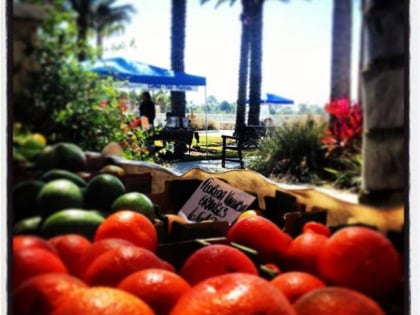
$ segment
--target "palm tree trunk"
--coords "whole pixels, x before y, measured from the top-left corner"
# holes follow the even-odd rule
[[[360,103],[361,102],[362,98],[362,83],[363,79],[362,77],[364,61],[365,56],[364,51],[365,33],[365,22],[363,18],[362,18],[360,23],[360,27],[361,33],[360,31],[359,50],[359,56],[358,73],[359,78],[358,80],[357,95],[357,99]],[[361,0],[360,5],[360,10],[364,9],[365,4],[365,0]],[[361,103],[362,109],[363,107],[363,103]]]
[[[251,47],[250,56],[250,69],[249,104],[248,125],[259,125],[261,93],[262,73],[262,42],[263,20],[263,0],[253,2],[253,10],[251,22],[251,39],[250,43]]]
[[[244,12],[245,8],[243,5],[243,12],[241,15],[241,21],[242,25],[241,32],[240,60],[239,67],[238,90],[238,94],[236,114],[235,133],[240,136],[244,129],[245,125],[246,97],[247,85],[248,78],[249,56],[249,51],[250,47],[249,42],[250,34],[248,17],[247,16],[247,12]]]
[[[330,99],[333,100],[340,98],[350,98],[351,59],[351,46],[352,38],[351,40],[352,20],[352,0],[334,0],[333,17],[332,42],[332,52],[331,75],[331,82]]]
[[[78,49],[79,49],[78,54],[78,60],[81,61],[85,61],[87,57],[86,53],[87,39],[88,24],[87,17],[83,16],[80,16],[77,20],[78,33],[77,37]]]
[[[97,53],[97,57],[100,58],[102,57],[103,49],[103,30],[99,29],[97,30],[96,43]]]
[[[186,16],[186,12],[187,0],[172,0],[171,41],[171,68],[175,71],[184,72],[184,61],[185,39]],[[172,110],[177,116],[184,117],[185,113],[186,103],[185,92],[176,91],[172,91],[171,94]]]
[[[365,57],[365,63],[363,75],[363,84],[364,124],[363,147],[362,192],[359,200],[364,203],[384,205],[403,204],[405,191],[405,177],[408,161],[408,157],[405,150],[405,103],[408,97],[406,81],[408,77],[405,61],[408,45],[406,41],[408,18],[408,6],[404,0],[366,0],[364,7],[364,16],[366,39],[364,43]]]

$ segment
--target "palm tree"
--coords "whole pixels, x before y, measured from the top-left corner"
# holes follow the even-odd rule
[[[114,34],[123,31],[124,29],[123,23],[127,23],[131,21],[131,14],[135,13],[136,11],[132,5],[126,5],[114,6],[115,0],[102,0],[97,3],[93,11],[92,25],[96,32],[96,41],[98,52],[98,57],[101,57],[102,53],[103,41],[104,36]]]
[[[331,81],[330,98],[332,100],[340,98],[350,98],[351,56],[351,46],[352,38],[351,40],[352,20],[352,4],[353,0],[334,0],[333,5],[332,41]]]
[[[184,72],[184,61],[185,39],[186,16],[186,12],[187,0],[172,0],[171,15],[171,68],[175,71]],[[186,103],[185,92],[179,91],[171,91],[172,110],[177,116],[184,117],[185,115]]]
[[[260,104],[262,73],[262,45],[263,23],[263,10],[264,0],[241,0],[242,8],[241,16],[240,20],[242,24],[239,72],[238,85],[238,92],[236,118],[235,133],[237,134],[242,130],[245,125],[246,94],[248,78],[248,67],[249,69],[249,102],[248,125],[259,125]],[[234,4],[237,0],[218,0],[216,6],[229,1],[230,5]],[[211,0],[201,0],[202,5]],[[286,2],[289,0],[282,0],[281,1]]]
[[[364,110],[364,126],[362,155],[363,159],[361,201],[365,203],[388,205],[392,202],[404,203],[405,197],[405,174],[407,173],[408,157],[406,149],[405,128],[407,121],[405,105],[408,99],[408,88],[406,84],[409,70],[405,68],[407,57],[407,40],[409,15],[407,1],[401,0],[386,0],[382,1],[363,1],[363,30],[365,37],[363,45],[364,55],[364,64],[362,76],[362,102]]]
[[[77,14],[76,22],[77,26],[77,40],[79,49],[78,56],[79,61],[84,61],[87,57],[86,51],[87,37],[92,12],[91,8],[93,7],[95,0],[70,0],[71,7]]]
[[[241,40],[238,85],[238,92],[236,116],[235,130],[235,134],[240,135],[245,126],[246,93],[248,80],[248,69],[249,71],[249,82],[250,108],[248,118],[248,125],[259,125],[259,112],[261,88],[262,41],[262,12],[264,0],[241,0],[242,10],[240,18],[241,24]],[[223,3],[229,1],[231,6],[237,1],[235,0],[218,0],[216,7]],[[202,5],[210,0],[201,0]]]
[[[69,0],[72,8],[77,14],[76,22],[77,24],[77,39],[79,47],[79,61],[87,60],[86,49],[89,29],[94,29],[97,33],[97,40],[100,49],[103,36],[107,33],[109,34],[122,29],[122,23],[130,20],[129,14],[135,12],[134,8],[130,5],[124,5],[116,7],[111,7],[115,1],[111,0]]]
[[[246,8],[246,5],[243,5],[243,9],[242,13],[240,17],[242,25],[241,32],[240,56],[238,84],[238,93],[236,114],[235,131],[235,135],[241,135],[242,130],[244,130],[245,124],[246,101],[247,93],[246,94],[247,86],[248,73],[249,61],[249,43],[250,31],[248,15]]]
[[[250,75],[249,80],[250,84],[249,89],[249,102],[248,125],[258,126],[259,124],[261,92],[262,70],[262,45],[263,23],[263,8],[264,0],[243,0],[243,2],[248,2],[249,7],[250,33]]]

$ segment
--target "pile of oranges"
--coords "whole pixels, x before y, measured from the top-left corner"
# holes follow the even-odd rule
[[[370,228],[357,226],[344,227],[332,233],[327,226],[316,222],[306,222],[301,234],[293,238],[272,222],[258,214],[242,217],[232,224],[225,237],[226,242],[209,244],[201,247],[187,257],[180,268],[175,268],[173,263],[157,256],[158,236],[152,221],[144,214],[131,210],[119,210],[110,215],[99,225],[93,238],[89,239],[79,234],[64,234],[48,238],[32,235],[14,235],[13,240],[13,261],[11,307],[14,315],[34,314],[47,315],[100,315],[141,315],[240,314],[305,315],[310,314],[383,315],[387,312],[383,303],[403,291],[403,271],[402,256],[385,236]],[[255,250],[255,255],[251,256],[239,249],[241,245]],[[269,277],[262,271],[268,269],[272,271]]]

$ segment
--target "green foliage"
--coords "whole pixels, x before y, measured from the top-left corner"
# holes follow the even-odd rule
[[[120,126],[123,115],[118,104],[118,98],[119,94],[115,88],[115,83],[108,79],[102,79],[96,74],[85,69],[88,64],[78,63],[77,56],[80,48],[76,41],[77,33],[74,16],[71,12],[63,11],[63,6],[59,1],[55,1],[54,6],[49,9],[47,18],[41,27],[38,36],[38,45],[28,48],[28,57],[32,62],[33,66],[27,76],[27,83],[22,94],[17,96],[18,101],[14,105],[15,120],[24,124],[28,129],[44,134],[51,143],[62,141],[76,143],[85,150],[91,150],[100,151],[105,145],[114,140],[120,130]],[[93,48],[89,50],[90,56],[94,56]],[[105,100],[107,104],[106,108],[101,105]]]
[[[327,162],[325,155],[320,142],[320,139],[326,126],[326,122],[322,120],[314,121],[309,115],[303,119],[296,120],[286,123],[280,127],[276,127],[264,138],[259,141],[254,157],[248,164],[249,168],[261,173],[268,177],[273,177],[291,183],[302,183],[315,182],[324,177],[326,173],[324,169]]]
[[[43,151],[46,145],[46,140],[42,135],[38,134],[34,134],[27,130],[24,125],[18,123],[14,123],[13,126],[12,143],[13,141],[12,152],[13,162],[20,164],[24,166],[32,166],[41,152]]]
[[[156,128],[148,130],[141,128],[141,120],[135,116],[132,112],[124,111],[123,112],[124,117],[121,123],[119,131],[115,133],[115,140],[119,143],[123,150],[123,157],[132,160],[153,160],[157,161],[158,157],[154,152],[153,142],[151,139],[161,128]]]
[[[330,164],[325,170],[334,176],[334,185],[340,188],[349,188],[358,191],[361,185],[361,171],[362,165],[361,150],[363,126],[363,115],[360,103],[351,103],[349,99],[344,99],[333,100],[325,106],[326,112],[333,118],[329,128],[324,131],[324,136],[321,140]]]
[[[361,154],[355,154],[349,153],[347,154],[342,154],[339,159],[337,159],[330,164],[335,163],[335,168],[330,167],[326,167],[325,170],[331,174],[332,174],[334,178],[333,183],[337,188],[350,189],[355,191],[359,191],[361,186],[361,178],[362,158]]]

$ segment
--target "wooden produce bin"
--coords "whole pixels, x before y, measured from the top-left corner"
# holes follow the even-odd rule
[[[249,207],[263,211],[264,215],[271,219],[276,223],[282,226],[286,225],[285,214],[291,212],[300,213],[300,216],[318,218],[323,215],[319,213],[325,211],[326,224],[331,227],[353,224],[365,225],[374,227],[382,234],[403,232],[405,215],[404,210],[404,205],[387,208],[381,208],[364,205],[350,199],[336,191],[327,190],[322,188],[300,185],[286,185],[273,182],[255,171],[240,169],[217,173],[208,172],[198,168],[194,168],[183,174],[179,174],[159,165],[151,163],[129,161],[114,157],[113,162],[124,169],[127,174],[149,174],[151,179],[149,196],[162,213],[176,213],[188,199],[202,181],[210,177],[216,178],[226,182],[230,185],[256,196],[256,202]]]

